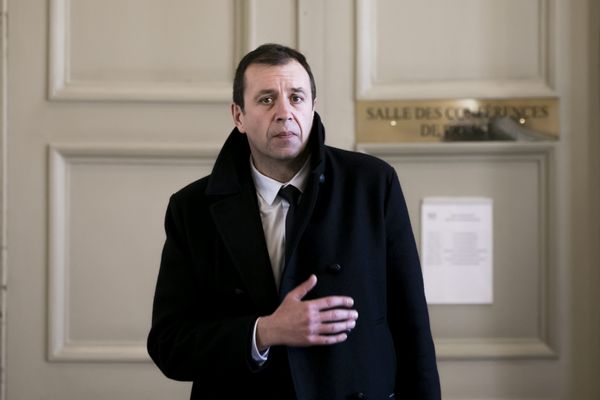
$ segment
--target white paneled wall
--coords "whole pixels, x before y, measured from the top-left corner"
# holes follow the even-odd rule
[[[489,399],[569,400],[568,369],[578,359],[571,346],[570,292],[571,252],[585,261],[592,246],[571,237],[586,212],[573,188],[586,189],[581,170],[591,130],[584,122],[589,101],[586,56],[598,40],[585,25],[592,0],[234,0],[7,0],[9,53],[2,55],[10,73],[0,86],[7,89],[7,103],[2,105],[7,143],[5,194],[9,203],[6,227],[8,285],[5,387],[6,399],[139,399],[188,398],[189,385],[168,381],[151,363],[144,349],[163,237],[162,223],[169,195],[182,186],[209,173],[218,150],[232,127],[228,113],[234,69],[241,55],[265,42],[278,42],[298,48],[307,55],[317,81],[317,108],[324,120],[329,144],[362,150],[385,159],[395,167],[403,185],[417,239],[420,231],[419,203],[425,196],[485,196],[494,199],[494,304],[430,307],[445,400]],[[355,143],[355,100],[371,100],[538,97],[557,96],[560,100],[561,140],[548,144],[389,144]],[[583,317],[576,327],[588,327]]]

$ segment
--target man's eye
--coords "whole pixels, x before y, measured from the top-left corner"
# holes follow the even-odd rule
[[[266,98],[261,98],[259,101],[260,103],[265,105],[269,105],[273,103],[273,99],[270,97],[264,97]]]
[[[304,100],[302,96],[294,95],[291,98],[292,102],[295,103],[300,103]]]

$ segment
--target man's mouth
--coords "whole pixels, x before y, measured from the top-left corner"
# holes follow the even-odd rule
[[[291,138],[297,136],[296,133],[295,133],[291,131],[281,131],[275,135],[275,137],[284,139],[287,138]]]

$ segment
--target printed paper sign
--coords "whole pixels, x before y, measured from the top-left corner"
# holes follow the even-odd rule
[[[421,258],[427,301],[431,304],[488,304],[493,302],[493,216],[492,200],[488,198],[467,198],[463,197],[449,198],[430,197],[423,200],[421,210]]]

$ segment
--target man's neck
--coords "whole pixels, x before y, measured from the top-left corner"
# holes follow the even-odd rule
[[[280,161],[269,163],[257,163],[257,159],[253,157],[252,161],[257,170],[262,174],[280,182],[285,183],[290,181],[302,167],[306,161],[309,155],[309,152],[305,152],[293,160],[285,161]]]

